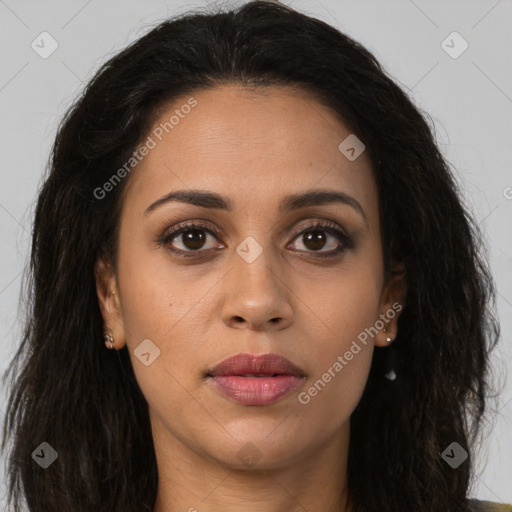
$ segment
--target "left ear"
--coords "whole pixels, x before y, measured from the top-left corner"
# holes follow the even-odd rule
[[[389,346],[394,340],[397,334],[397,322],[400,315],[404,308],[407,291],[407,287],[405,267],[403,263],[393,264],[391,274],[384,286],[381,294],[380,311],[380,319],[376,321],[376,325],[384,324],[383,328],[375,335],[374,342],[376,346],[383,347]]]
[[[102,314],[105,331],[109,331],[114,338],[115,349],[118,350],[124,347],[126,343],[126,337],[118,289],[114,271],[111,263],[101,257],[96,261],[95,268],[95,274],[96,288],[100,309]]]

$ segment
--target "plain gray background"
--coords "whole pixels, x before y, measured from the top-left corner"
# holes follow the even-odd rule
[[[479,476],[471,494],[481,499],[512,503],[512,393],[509,374],[512,363],[512,285],[511,281],[512,155],[512,2],[508,0],[475,1],[389,0],[286,0],[286,4],[330,23],[364,44],[413,98],[417,105],[430,114],[435,124],[438,143],[455,169],[467,200],[486,235],[490,249],[490,264],[498,287],[498,311],[501,321],[502,337],[492,359],[498,384],[504,384],[497,416],[479,456]],[[27,261],[34,201],[59,119],[87,81],[103,62],[164,18],[189,10],[225,5],[234,7],[245,2],[121,1],[28,1],[0,0],[0,44],[1,51],[0,86],[1,127],[0,248],[0,372],[4,372],[19,341],[20,326],[17,316],[22,270]],[[45,30],[58,44],[56,51],[44,60],[30,45]],[[455,59],[446,52],[441,43],[456,30],[468,44],[467,50]],[[463,48],[463,40],[453,35],[446,41],[453,53]],[[5,489],[3,461],[0,470],[0,508],[4,501]],[[0,392],[0,415],[3,421],[6,391]]]

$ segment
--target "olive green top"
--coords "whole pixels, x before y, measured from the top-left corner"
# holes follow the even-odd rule
[[[473,512],[512,512],[512,505],[508,504],[503,504],[487,501],[472,499],[471,504]]]

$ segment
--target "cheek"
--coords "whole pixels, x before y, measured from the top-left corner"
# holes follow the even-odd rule
[[[337,351],[343,351],[346,346],[362,332],[374,324],[379,317],[382,282],[381,267],[370,261],[366,261],[357,255],[350,259],[335,272],[315,280],[314,288],[309,290],[303,289],[302,296],[307,297],[307,304],[315,315],[307,314],[311,319],[318,318],[315,324],[321,329],[323,334],[330,340],[327,344]]]
[[[317,316],[309,314],[317,329],[310,329],[311,336],[315,349],[310,351],[308,357],[312,371],[304,392],[297,400],[305,407],[303,413],[311,417],[321,418],[334,429],[349,418],[360,399],[365,387],[371,364],[374,347],[371,328],[379,318],[381,280],[380,267],[369,261],[365,262],[355,258],[334,277],[323,282],[322,291],[318,288],[313,296],[319,297],[314,304],[309,303],[312,311],[319,312]]]
[[[148,402],[158,410],[180,410],[190,397],[187,392],[194,392],[199,372],[194,363],[197,361],[200,347],[207,337],[203,329],[207,322],[199,320],[206,317],[198,300],[204,293],[202,280],[194,279],[186,269],[174,273],[164,250],[142,250],[134,243],[127,241],[119,253],[118,268],[122,302],[122,321],[128,349],[137,381]],[[155,361],[147,365],[138,357],[142,352],[139,347],[148,346],[149,352],[157,354],[155,358],[150,354],[149,361]]]
[[[315,371],[308,380],[307,385],[296,397],[302,411],[298,414],[308,417],[311,421],[319,423],[314,428],[322,428],[333,433],[344,423],[348,420],[360,400],[366,384],[372,360],[373,346],[372,342],[364,344],[347,339],[341,341],[335,346],[329,347],[329,353],[325,355],[319,363]]]
[[[173,325],[190,310],[193,296],[197,296],[197,292],[190,286],[191,282],[183,283],[182,274],[173,272],[165,251],[161,248],[150,248],[145,246],[143,242],[136,243],[135,240],[143,238],[141,233],[137,236],[135,232],[132,238],[125,236],[120,245],[118,264],[118,269],[122,300],[123,322],[128,342],[132,344],[141,339],[154,337],[159,339],[163,333],[169,332]]]

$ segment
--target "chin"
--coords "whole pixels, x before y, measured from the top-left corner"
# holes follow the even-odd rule
[[[309,445],[313,451],[313,439],[310,444],[299,443],[296,436],[286,428],[278,432],[280,428],[274,425],[275,432],[268,435],[261,430],[245,429],[243,435],[234,435],[227,440],[217,443],[210,449],[202,447],[207,452],[223,466],[230,469],[251,470],[275,470],[295,464],[308,450]]]

